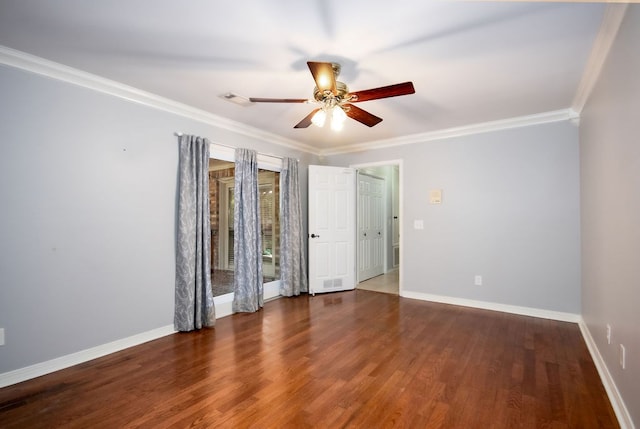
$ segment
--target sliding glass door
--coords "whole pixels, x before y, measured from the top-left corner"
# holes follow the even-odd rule
[[[212,286],[214,296],[226,295],[233,292],[234,251],[233,253],[234,237],[233,215],[234,211],[234,163],[211,159],[209,175],[212,240]],[[259,188],[262,242],[263,274],[264,282],[269,283],[278,280],[280,276],[279,270],[280,264],[279,256],[280,240],[279,203],[279,172],[259,169]]]

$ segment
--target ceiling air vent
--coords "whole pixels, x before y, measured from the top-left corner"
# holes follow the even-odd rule
[[[249,106],[253,104],[248,98],[241,96],[231,92],[230,92],[220,95],[221,98],[232,103],[242,106]]]

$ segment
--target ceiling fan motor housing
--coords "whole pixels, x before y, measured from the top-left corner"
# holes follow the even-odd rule
[[[339,104],[345,100],[346,96],[349,92],[348,86],[342,82],[336,81],[336,94],[334,94],[329,90],[320,91],[317,87],[314,87],[314,99],[319,102],[324,103],[330,103]]]

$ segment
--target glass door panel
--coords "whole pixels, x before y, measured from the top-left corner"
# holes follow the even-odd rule
[[[210,174],[209,179],[210,191],[212,238],[212,286],[215,296],[231,293],[233,289],[234,249],[234,163],[210,162]],[[280,226],[279,221],[279,172],[259,169],[259,191],[261,226],[263,277],[265,283],[278,280],[280,276],[279,269]]]

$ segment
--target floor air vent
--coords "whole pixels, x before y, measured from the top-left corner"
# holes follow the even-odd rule
[[[326,289],[330,289],[342,287],[342,278],[338,278],[334,279],[324,280],[323,284],[323,288]]]

